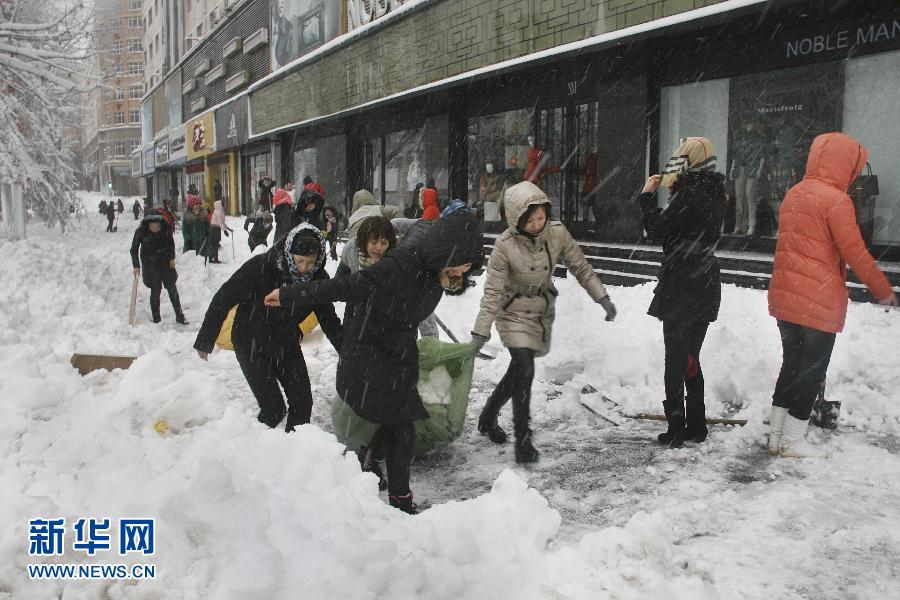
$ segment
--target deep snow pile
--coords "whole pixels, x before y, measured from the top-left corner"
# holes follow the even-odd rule
[[[255,422],[256,407],[232,354],[218,349],[204,364],[190,348],[211,294],[249,254],[239,219],[232,220],[235,262],[206,267],[196,255],[178,255],[179,288],[191,326],[178,327],[164,293],[161,325],[149,324],[146,288],[139,287],[138,326],[127,326],[127,302],[133,276],[127,254],[133,223],[127,211],[116,234],[104,234],[105,218],[88,214],[79,231],[65,237],[33,229],[25,242],[0,244],[0,590],[0,597],[145,598],[716,598],[885,596],[900,547],[899,463],[892,437],[881,437],[883,449],[850,434],[830,440],[836,458],[816,464],[774,462],[761,450],[762,424],[780,359],[777,332],[761,292],[725,287],[721,320],[711,327],[703,355],[709,413],[750,417],[745,429],[716,429],[707,444],[680,452],[661,450],[646,442],[656,432],[643,423],[604,429],[578,405],[580,388],[589,383],[621,404],[621,412],[658,412],[662,388],[661,326],[644,313],[652,288],[611,288],[620,316],[610,325],[573,280],[563,280],[552,354],[539,361],[533,404],[541,463],[530,471],[514,468],[511,449],[492,446],[472,431],[479,408],[508,365],[508,354],[477,365],[466,434],[449,448],[413,465],[413,490],[441,503],[413,518],[388,507],[376,484],[328,433],[336,356],[319,332],[303,342],[316,400],[313,423],[288,436]],[[39,583],[27,580],[27,522],[37,516],[88,517],[155,516],[157,521],[156,581]],[[844,400],[843,422],[856,429],[896,434],[900,423],[896,346],[900,321],[876,307],[853,305],[829,371],[829,396]],[[72,352],[139,355],[130,370],[80,376],[67,363]],[[461,335],[470,330],[481,294],[444,299],[437,313]],[[746,485],[727,480],[737,464],[755,478]],[[814,587],[828,569],[844,586]],[[64,562],[94,561],[68,550]],[[231,240],[225,239],[220,257],[232,258]],[[159,420],[170,427],[160,435],[153,427]],[[426,387],[442,390],[439,374]]]

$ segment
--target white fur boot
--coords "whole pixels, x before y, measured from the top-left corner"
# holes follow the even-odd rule
[[[780,454],[782,447],[782,434],[786,417],[788,413],[788,408],[779,407],[772,405],[769,419],[770,423],[770,427],[768,444],[768,448],[771,454],[776,455]]]
[[[811,445],[804,439],[809,421],[797,419],[788,414],[785,418],[782,435],[782,448],[780,456],[786,458],[827,458],[828,454],[825,449]]]

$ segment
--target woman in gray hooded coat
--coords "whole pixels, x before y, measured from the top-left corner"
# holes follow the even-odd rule
[[[479,419],[478,430],[496,443],[504,443],[507,437],[505,431],[496,424],[500,409],[511,397],[513,404],[513,421],[516,441],[515,454],[517,462],[536,462],[538,454],[531,441],[530,418],[530,394],[534,371],[534,357],[545,355],[549,350],[558,292],[552,280],[553,269],[561,260],[595,302],[600,303],[606,312],[608,322],[615,317],[616,311],[603,285],[564,225],[550,219],[551,204],[546,194],[535,184],[527,181],[512,186],[506,191],[504,199],[508,228],[497,240],[490,258],[481,308],[472,332],[472,340],[481,347],[490,337],[492,324],[496,326],[502,342],[510,351],[511,361],[507,372],[487,401]]]

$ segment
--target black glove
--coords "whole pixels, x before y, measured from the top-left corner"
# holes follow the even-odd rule
[[[483,347],[489,340],[489,338],[473,332],[471,335],[471,341],[475,346],[475,352],[476,354],[480,353]]]
[[[223,229],[223,233],[226,237],[230,237],[230,231],[229,229],[225,229],[224,231]]]
[[[609,296],[606,296],[599,300],[599,303],[605,311],[607,315],[605,319],[607,321],[613,321],[617,315],[617,311]]]

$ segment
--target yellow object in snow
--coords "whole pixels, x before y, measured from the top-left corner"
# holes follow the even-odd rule
[[[155,423],[154,428],[160,435],[165,435],[169,431],[169,427],[166,421],[160,420]]]
[[[216,340],[216,345],[221,348],[233,351],[234,349],[231,337],[232,328],[237,306],[236,304],[230,310],[220,330],[220,332]],[[304,337],[310,334],[318,325],[318,321],[314,313],[310,313],[308,317],[299,325],[299,327]]]

